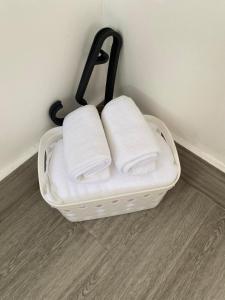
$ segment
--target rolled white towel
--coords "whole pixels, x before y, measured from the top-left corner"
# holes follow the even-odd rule
[[[108,179],[110,175],[108,166],[109,167],[111,163],[111,156],[109,148],[102,124],[96,107],[92,105],[87,105],[77,109],[65,117],[63,124],[63,143],[66,166],[70,177],[77,182],[91,182],[101,180]]]
[[[109,102],[102,111],[102,120],[114,162],[118,170],[123,173],[128,173],[132,175],[140,175],[147,174],[155,170],[159,151],[160,151],[153,131],[148,125],[144,117],[132,99],[125,96],[122,96]]]

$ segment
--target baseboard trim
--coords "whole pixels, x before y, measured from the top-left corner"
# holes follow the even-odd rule
[[[225,173],[225,164],[207,153],[204,152],[198,148],[190,144],[183,139],[173,134],[173,136],[175,140],[177,143],[178,144],[182,146],[199,157],[207,162],[216,168]]]
[[[181,177],[187,182],[203,193],[208,196],[212,199],[218,204],[225,208],[225,173],[224,173],[198,156],[181,145],[177,144],[177,148],[181,164]]]
[[[37,153],[38,149],[38,143],[30,148],[17,159],[15,160],[5,168],[4,169],[0,171],[0,181],[1,181],[9,175],[19,167],[22,165],[34,155]]]

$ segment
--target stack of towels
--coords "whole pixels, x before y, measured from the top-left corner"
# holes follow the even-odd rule
[[[56,143],[53,150],[49,165],[49,177],[51,184],[52,193],[55,193],[62,204],[85,200],[110,196],[125,193],[130,193],[160,187],[172,183],[176,178],[178,172],[177,167],[174,163],[174,157],[169,147],[153,123],[149,123],[140,111],[132,99],[122,96],[109,102],[102,111],[101,119],[95,106],[89,105],[79,108],[71,113],[65,118],[62,130],[63,134],[63,138]]]

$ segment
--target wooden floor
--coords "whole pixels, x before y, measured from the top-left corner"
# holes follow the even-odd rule
[[[37,299],[88,299],[107,300],[116,299],[131,300],[136,299],[173,300],[225,300],[225,210],[201,190],[184,179],[180,180],[175,189],[169,192],[161,204],[156,209],[115,217],[80,223],[71,223],[67,221],[55,210],[49,207],[40,196],[37,179],[36,157],[34,157],[11,175],[0,183],[0,299],[18,300]]]

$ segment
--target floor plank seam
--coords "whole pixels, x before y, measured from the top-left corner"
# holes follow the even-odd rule
[[[17,207],[18,206],[22,203],[24,196],[21,196],[20,198],[16,200],[7,207],[5,209],[1,210],[0,211],[0,224],[8,217],[7,214],[8,210],[9,212],[9,216],[12,210],[12,213]],[[39,194],[40,194],[39,190],[36,190],[28,196],[30,197],[28,198],[32,198],[34,195]],[[26,211],[24,211],[24,213],[28,211],[32,208],[32,205],[28,207]],[[42,197],[41,199],[43,200]]]
[[[80,223],[83,227],[96,241],[101,247],[104,247],[102,248],[108,252],[106,253],[110,253],[110,249],[107,248],[99,239],[96,235],[87,228],[86,228],[85,224],[81,224],[84,222],[80,222]]]
[[[215,208],[216,207],[212,206],[205,215],[205,217],[204,217],[199,225],[199,227],[195,230],[193,234],[190,238],[189,240],[184,246],[176,258],[176,261],[178,261],[182,256],[188,247],[190,243],[191,243],[202,227],[204,223],[207,218]],[[158,286],[154,289],[153,296],[153,300],[154,298],[154,297],[157,293],[160,288],[160,284],[161,286],[164,281],[165,283],[166,278],[168,278],[169,274],[172,273],[176,266],[176,262],[174,262],[174,263],[171,267],[167,272],[163,274],[165,278],[164,280],[160,282],[159,286]],[[146,292],[146,298],[147,300],[147,296],[149,289]]]

